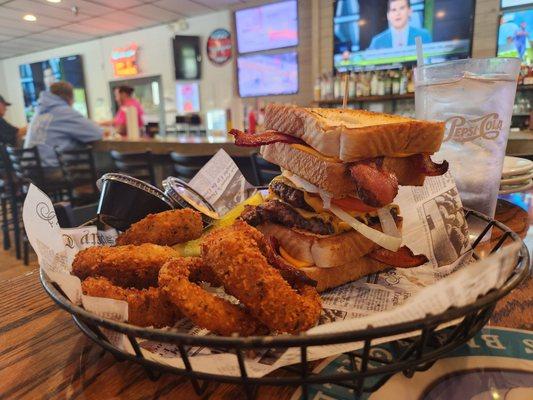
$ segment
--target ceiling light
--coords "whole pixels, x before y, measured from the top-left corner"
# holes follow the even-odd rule
[[[37,19],[35,15],[31,14],[27,14],[23,16],[23,19],[26,21],[31,22],[35,22]]]
[[[444,10],[439,10],[438,12],[437,10],[436,17],[439,19],[441,19],[445,17],[446,13]]]
[[[47,2],[54,3],[59,3],[63,0],[47,0]]]

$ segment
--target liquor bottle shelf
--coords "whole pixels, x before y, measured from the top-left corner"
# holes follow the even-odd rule
[[[371,96],[363,96],[351,98],[348,99],[348,103],[375,102],[389,101],[410,99],[414,99],[414,93],[405,93],[407,94],[395,95]],[[314,102],[320,105],[340,105],[344,102],[342,98],[340,99],[326,99]]]

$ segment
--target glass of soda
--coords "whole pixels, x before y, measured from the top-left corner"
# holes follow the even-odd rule
[[[467,59],[420,66],[415,69],[415,105],[417,118],[422,119],[446,121],[446,128],[441,150],[432,157],[436,161],[447,160],[461,197],[464,206],[473,209],[493,218],[495,210],[516,92],[517,80],[521,62],[519,58],[488,58],[486,59]],[[482,223],[474,224],[470,223],[469,229],[471,238],[477,237],[486,225]],[[483,240],[488,240],[488,234]]]

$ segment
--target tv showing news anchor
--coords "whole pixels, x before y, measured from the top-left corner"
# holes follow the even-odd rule
[[[388,0],[386,16],[389,24],[389,28],[373,37],[369,49],[399,48],[411,45],[415,45],[415,37],[420,36],[423,43],[430,43],[432,40],[431,35],[427,29],[417,27],[410,24],[410,19],[412,15],[412,8],[409,0]]]
[[[334,65],[338,71],[354,70],[376,66],[394,66],[416,61],[415,37],[419,36],[424,44],[424,54],[427,62],[434,62],[457,58],[464,58],[470,56],[474,6],[475,0],[335,0],[334,5]]]

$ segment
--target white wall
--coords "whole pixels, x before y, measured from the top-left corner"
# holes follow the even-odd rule
[[[230,29],[231,15],[229,11],[225,11],[187,19],[189,29],[175,31],[172,25],[164,25],[44,51],[0,61],[0,93],[13,103],[9,116],[11,122],[17,125],[25,125],[22,89],[19,76],[18,65],[58,57],[79,54],[83,56],[89,111],[93,119],[99,120],[111,117],[111,102],[108,82],[115,79],[110,60],[112,49],[119,47],[124,47],[135,41],[139,47],[139,61],[140,77],[157,75],[161,76],[168,122],[173,121],[175,109],[175,86],[172,45],[171,39],[175,34],[201,36],[201,46],[203,55],[202,70],[202,79],[200,85],[202,111],[212,108],[228,108],[232,106],[233,92],[233,65],[229,63],[221,67],[215,66],[207,59],[205,45],[208,35],[216,28]],[[5,79],[5,87],[1,86]]]

